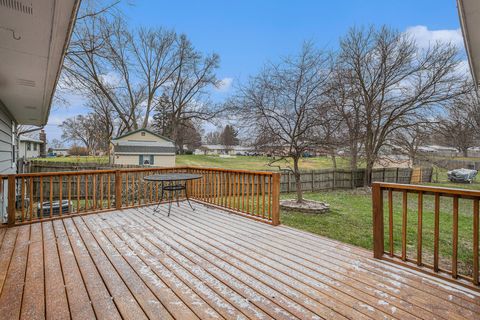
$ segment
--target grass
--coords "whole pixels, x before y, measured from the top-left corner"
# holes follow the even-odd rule
[[[371,194],[360,194],[354,191],[336,191],[338,192],[314,193],[305,193],[305,198],[313,200],[325,201],[331,205],[331,213],[315,215],[296,212],[281,212],[281,218],[282,223],[290,226],[371,250],[373,242],[372,229],[372,213]],[[458,253],[459,271],[470,276],[472,271],[472,239],[473,235],[472,220],[472,201],[460,199],[459,204],[459,249]],[[452,200],[447,198],[441,198],[440,223],[440,267],[451,270],[452,242]],[[433,264],[434,206],[433,196],[425,196],[423,214],[423,242],[422,249],[424,262]],[[416,195],[408,195],[407,247],[408,258],[416,258],[417,224],[417,200]],[[401,247],[402,209],[401,193],[394,193],[394,248],[396,253],[400,255]],[[389,247],[388,232],[386,227],[385,238],[385,247],[387,251]],[[292,198],[294,195],[282,195],[282,198]],[[388,226],[387,214],[385,214],[385,226]],[[386,198],[384,212],[388,212]]]
[[[35,157],[35,161],[54,162],[58,162],[79,163],[92,163],[105,164],[109,162],[109,160],[108,156],[66,156],[68,157],[62,156],[58,156],[58,157],[36,158]]]
[[[222,157],[215,155],[176,155],[176,166],[190,166],[209,167],[231,169],[243,169],[260,171],[265,170],[277,170],[279,167],[272,167],[267,165],[273,158],[257,156],[248,156]],[[101,157],[87,156],[71,156],[67,157],[55,157],[34,159],[37,161],[59,162],[82,163],[99,163],[101,164],[108,163],[108,156]],[[316,157],[314,158],[303,158],[300,162],[300,168],[304,170],[326,169],[332,167],[332,160],[328,157]],[[347,168],[349,164],[348,159],[342,158],[337,158],[337,166],[340,168]],[[288,165],[287,161],[282,161],[278,163],[284,168]]]
[[[267,165],[272,159],[272,158],[260,156],[246,156],[226,157],[222,157],[214,155],[178,155],[176,158],[176,166],[186,165],[190,166],[211,167],[230,169],[266,170],[275,170],[279,167],[272,167]],[[332,168],[332,160],[328,157],[313,157],[311,158],[304,158],[300,160],[300,168],[304,170],[308,170]],[[342,158],[337,158],[337,166],[343,168],[348,167],[348,159]],[[287,161],[281,161],[277,163],[284,169],[288,164]]]

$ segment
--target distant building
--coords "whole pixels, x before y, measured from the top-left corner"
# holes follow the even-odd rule
[[[458,150],[452,147],[441,146],[437,145],[430,145],[426,146],[420,146],[418,149],[419,152],[424,153],[430,154],[438,156],[454,157],[459,155],[459,154]]]
[[[65,156],[69,155],[69,149],[67,148],[50,148],[49,151],[49,156]]]
[[[43,141],[36,139],[24,136],[20,136],[19,143],[19,150],[18,148],[19,155],[19,159],[25,159],[23,160],[40,157],[41,153],[41,146],[43,143]]]
[[[250,147],[240,146],[231,146],[227,148],[226,146],[222,145],[202,145],[201,147],[197,148],[194,152],[194,154],[199,155],[246,155],[250,152],[254,149]]]
[[[175,162],[176,150],[174,141],[145,129],[140,129],[112,139],[111,152],[111,157],[113,164],[132,165],[147,165],[167,167],[175,166]]]

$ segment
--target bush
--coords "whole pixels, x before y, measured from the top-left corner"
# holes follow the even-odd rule
[[[75,156],[88,156],[89,154],[88,149],[84,147],[77,146],[73,145],[69,150],[69,154]]]

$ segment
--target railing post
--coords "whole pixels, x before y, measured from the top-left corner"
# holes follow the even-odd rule
[[[16,182],[15,175],[9,175],[8,178],[8,185],[7,189],[8,195],[7,209],[8,217],[8,221],[7,221],[9,226],[13,226],[15,224],[15,220],[16,198]]]
[[[280,198],[280,180],[281,174],[279,173],[273,173],[272,176],[272,224],[276,226],[280,224],[280,208],[279,204]]]
[[[116,170],[115,173],[115,201],[116,209],[121,209],[122,205],[122,194],[121,190],[122,184],[122,178],[120,170]]]
[[[373,243],[374,257],[379,259],[383,256],[384,250],[384,233],[383,210],[383,199],[382,190],[379,183],[372,183],[372,198],[373,220]]]

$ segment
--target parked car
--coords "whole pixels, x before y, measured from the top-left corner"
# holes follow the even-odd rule
[[[452,182],[461,183],[472,183],[474,179],[478,172],[479,171],[475,170],[462,168],[461,169],[457,169],[453,170],[447,172],[448,179]]]

